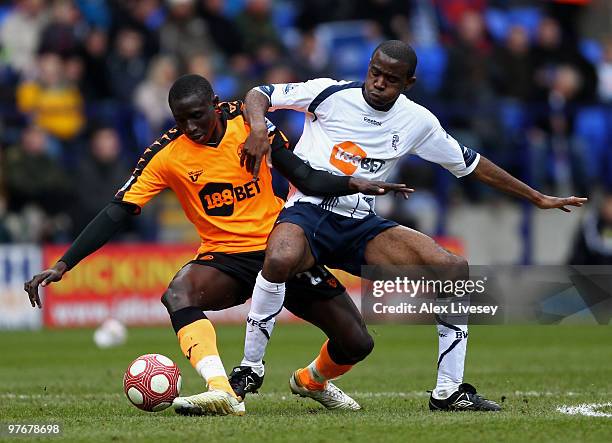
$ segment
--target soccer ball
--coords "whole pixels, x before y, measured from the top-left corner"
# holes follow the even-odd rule
[[[146,354],[139,357],[131,363],[125,373],[123,381],[124,391],[131,403],[140,409],[149,412],[157,412],[169,407],[180,392],[182,379],[179,369],[173,361],[164,355],[156,354]]]
[[[94,334],[94,341],[97,346],[103,349],[118,346],[124,344],[127,338],[127,329],[122,323],[115,319],[110,318],[104,321],[96,330]]]

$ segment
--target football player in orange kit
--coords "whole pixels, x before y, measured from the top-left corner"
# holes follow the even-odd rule
[[[176,80],[169,93],[169,102],[176,124],[145,150],[131,176],[112,201],[92,221],[53,267],[38,274],[24,284],[32,305],[42,306],[37,288],[58,281],[81,260],[101,247],[135,215],[153,197],[168,187],[176,194],[188,219],[194,224],[201,238],[197,256],[176,274],[162,298],[184,354],[207,383],[209,390],[200,394],[175,399],[174,406],[177,412],[188,414],[245,414],[244,401],[231,387],[217,349],[215,329],[202,311],[224,309],[244,303],[250,297],[256,277],[262,266],[267,238],[284,203],[273,191],[271,171],[263,166],[257,181],[241,165],[241,149],[250,131],[243,115],[245,110],[241,102],[220,103],[209,82],[201,76],[187,75]],[[359,312],[342,286],[325,267],[316,266],[289,282],[286,306],[291,312],[321,328],[330,339],[324,345],[335,364],[353,365],[368,355],[374,345]],[[378,194],[394,191],[406,194],[413,191],[401,185],[337,176],[310,168],[289,150],[287,138],[268,121],[273,165],[305,193],[327,196],[347,195],[358,192]]]

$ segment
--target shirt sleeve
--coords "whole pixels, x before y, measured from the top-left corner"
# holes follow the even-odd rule
[[[279,149],[289,149],[289,141],[285,134],[276,127],[268,118],[265,119],[268,131],[268,136],[270,145],[273,152]]]
[[[442,127],[438,120],[434,115],[429,113],[425,118],[426,125],[429,130],[418,145],[412,151],[412,153],[428,161],[436,163],[442,166],[458,178],[468,175],[475,169],[480,159],[480,154],[473,150],[461,144],[446,132]]]
[[[318,95],[330,86],[337,85],[343,83],[327,78],[319,78],[300,83],[274,84],[259,86],[253,89],[267,96],[270,101],[271,110],[282,109],[290,109],[302,112],[308,112],[308,108]]]
[[[114,201],[134,204],[141,208],[152,198],[163,190],[169,186],[165,178],[165,174],[162,156],[159,151],[148,147],[143,154],[138,163],[131,176],[128,180],[115,196]]]

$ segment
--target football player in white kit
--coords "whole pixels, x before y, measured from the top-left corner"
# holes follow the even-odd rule
[[[365,82],[348,82],[322,78],[299,83],[260,86],[249,92],[245,101],[251,132],[243,151],[245,166],[257,176],[262,158],[270,152],[264,115],[268,110],[289,109],[307,113],[303,133],[293,152],[315,169],[374,180],[386,180],[397,162],[408,153],[442,165],[457,177],[470,175],[494,188],[528,200],[541,209],[557,208],[569,212],[568,206],[582,206],[587,199],[575,197],[560,198],[542,194],[512,176],[481,155],[459,143],[444,130],[434,115],[402,94],[415,83],[416,54],[409,45],[397,40],[382,42],[372,54]],[[374,212],[374,197],[359,194],[329,198],[306,196],[294,188],[268,240],[264,265],[257,278],[247,323],[244,359],[229,379],[238,394],[255,391],[263,380],[263,356],[274,325],[274,317],[282,308],[286,280],[317,263],[339,268],[359,276],[361,265],[450,265],[456,272],[453,278],[468,279],[467,259],[447,251],[426,235],[377,216]],[[468,326],[436,315],[439,343],[437,383],[430,397],[429,405],[431,410],[470,410],[495,411],[500,409],[499,405],[478,395],[472,385],[463,382]],[[307,367],[295,372],[290,380],[291,389],[296,394],[313,398],[325,405],[354,401],[328,381],[350,370],[351,366],[334,362],[334,350],[323,345],[320,355]]]

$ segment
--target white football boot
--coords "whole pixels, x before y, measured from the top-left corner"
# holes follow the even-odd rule
[[[174,399],[173,404],[176,413],[183,415],[234,415],[241,416],[245,414],[245,403],[239,401],[233,396],[227,392],[218,390],[211,390],[202,393],[186,397],[178,397]]]
[[[328,409],[353,410],[360,410],[361,406],[356,401],[346,394],[339,388],[329,381],[327,381],[323,390],[310,390],[300,385],[297,379],[297,371],[295,371],[289,380],[290,388],[293,394],[303,397],[309,397],[320,403]]]

